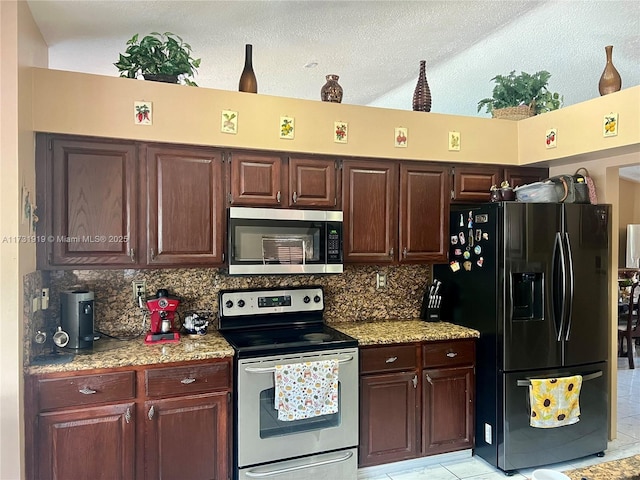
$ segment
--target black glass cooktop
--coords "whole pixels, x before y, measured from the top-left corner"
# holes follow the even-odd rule
[[[255,357],[265,355],[282,354],[328,350],[338,348],[345,348],[357,346],[357,340],[322,323],[282,327],[272,327],[246,330],[224,331],[220,332],[233,347],[240,358]]]

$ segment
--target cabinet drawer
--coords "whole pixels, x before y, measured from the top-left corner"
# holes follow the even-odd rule
[[[145,371],[146,396],[151,397],[159,397],[169,395],[179,395],[206,392],[218,389],[225,389],[230,387],[230,369],[228,361],[223,363],[202,364],[191,366],[151,369]]]
[[[475,340],[461,340],[459,341],[453,341],[429,343],[423,346],[423,367],[430,367],[447,366],[467,364],[474,364],[475,360]]]
[[[41,410],[45,410],[118,401],[135,398],[135,372],[130,372],[123,372],[69,377],[50,379],[42,379],[38,380],[39,405]]]
[[[360,353],[361,365],[361,373],[367,373],[400,370],[415,369],[417,365],[416,358],[416,347],[413,345],[393,345],[388,346],[365,348],[361,349]]]

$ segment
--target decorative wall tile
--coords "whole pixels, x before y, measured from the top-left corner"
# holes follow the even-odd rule
[[[223,110],[221,113],[221,132],[223,133],[236,134],[238,126],[238,112],[229,110]]]
[[[396,127],[394,130],[394,147],[406,148],[408,143],[408,129],[404,127]]]
[[[153,109],[152,102],[138,101],[134,101],[134,123],[137,125],[152,125],[153,117]]]

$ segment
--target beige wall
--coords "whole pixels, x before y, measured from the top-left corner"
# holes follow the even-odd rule
[[[620,205],[618,229],[619,235],[619,268],[624,268],[626,264],[626,245],[627,237],[626,230],[628,224],[640,224],[640,182],[626,180],[621,178],[619,186],[619,197]]]
[[[114,77],[92,75],[36,68],[34,75],[34,92],[39,113],[34,119],[35,131],[67,133],[167,142],[317,153],[322,154],[445,161],[459,161],[514,164],[517,160],[517,143],[516,122],[408,111],[393,110],[209,89],[188,87]],[[133,125],[133,101],[153,101],[153,126]],[[220,133],[222,109],[238,111],[238,133],[234,135]],[[296,133],[293,140],[279,138],[280,115],[294,117]],[[336,121],[347,122],[349,127],[347,145],[333,142],[334,125]],[[394,127],[408,128],[408,148],[394,148]],[[448,131],[461,132],[461,151],[448,151]]]
[[[32,18],[26,2],[0,1],[0,56],[2,60],[0,68],[0,157],[3,172],[0,178],[0,203],[2,207],[0,226],[0,313],[4,319],[16,319],[3,324],[3,333],[0,337],[0,396],[0,478],[13,480],[24,477],[24,427],[22,419],[23,388],[22,367],[22,277],[35,269],[35,245],[15,243],[12,239],[29,233],[27,224],[21,222],[21,187],[26,187],[34,196],[35,192],[34,148],[31,111],[31,66],[46,66],[48,55],[46,46]]]

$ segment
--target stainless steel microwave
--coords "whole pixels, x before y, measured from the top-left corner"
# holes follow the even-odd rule
[[[240,207],[229,207],[228,215],[229,274],[310,274],[343,273],[343,213],[339,211],[300,210]]]

